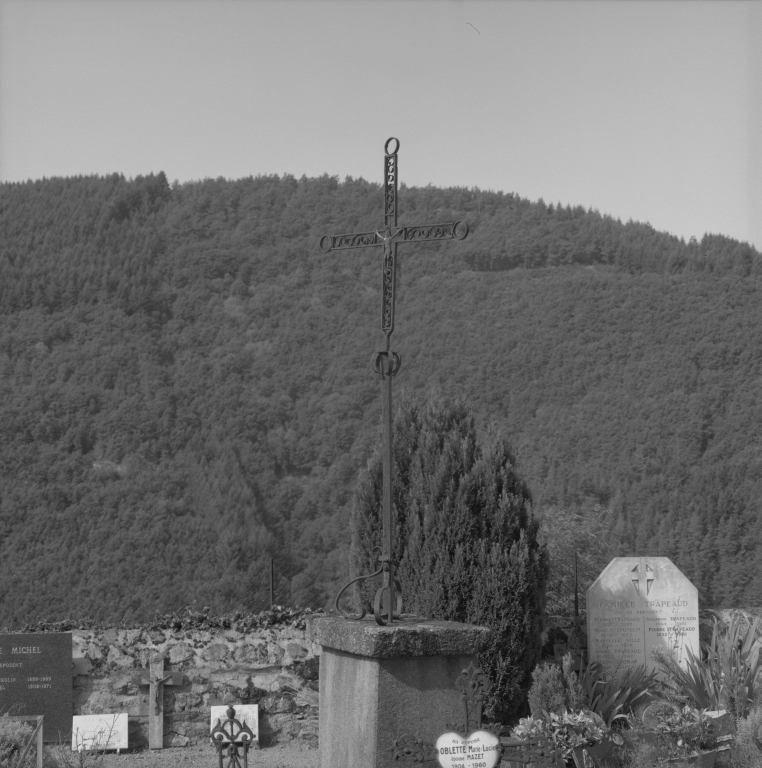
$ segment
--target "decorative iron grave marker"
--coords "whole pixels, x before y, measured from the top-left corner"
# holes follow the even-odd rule
[[[501,759],[513,768],[530,764],[550,768],[564,768],[563,749],[556,746],[548,739],[515,739],[510,737],[510,729],[499,723],[482,724],[484,698],[487,691],[487,678],[481,670],[472,663],[457,678],[456,685],[462,696],[464,721],[458,725],[447,724],[448,730],[441,734],[432,744],[414,736],[406,735],[394,741],[392,748],[395,761],[402,762],[424,763],[436,761],[443,768],[495,768]]]
[[[320,249],[325,253],[344,249],[383,246],[382,277],[382,308],[381,329],[386,337],[385,350],[374,354],[373,362],[374,369],[386,385],[382,405],[382,420],[384,428],[382,525],[383,529],[383,547],[379,560],[379,568],[374,573],[357,577],[346,584],[337,595],[335,603],[337,611],[347,618],[362,619],[365,615],[365,608],[357,616],[340,609],[339,601],[343,593],[354,583],[382,575],[382,585],[376,592],[374,603],[374,615],[378,625],[390,624],[402,615],[402,589],[394,575],[392,503],[392,443],[393,439],[392,378],[399,372],[401,357],[391,349],[391,338],[394,328],[397,252],[397,243],[443,240],[463,240],[468,234],[468,226],[464,221],[442,224],[397,227],[398,162],[399,140],[393,137],[385,143],[384,175],[385,181],[384,226],[382,231],[326,236],[320,240]]]
[[[72,720],[72,634],[67,633],[42,633],[0,634],[0,712],[8,712],[12,715],[44,715],[43,738],[45,742],[66,741],[71,732]]]
[[[216,718],[216,723],[209,734],[218,754],[218,768],[223,768],[224,758],[228,757],[224,768],[248,768],[248,752],[256,737],[242,716],[241,719],[236,718],[236,710],[232,705],[226,709],[224,721],[221,717]]]
[[[247,727],[251,735],[250,742],[251,747],[259,748],[259,721],[258,704],[242,704],[236,703],[228,705],[215,705],[211,706],[210,711],[211,718],[210,727],[212,730],[228,717],[230,708],[234,708],[234,719]]]

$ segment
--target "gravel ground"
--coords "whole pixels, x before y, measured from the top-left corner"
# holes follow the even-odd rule
[[[218,757],[213,745],[204,745],[156,750],[143,750],[118,754],[112,753],[84,760],[81,767],[75,761],[70,768],[218,768]],[[251,768],[318,768],[318,749],[292,743],[250,750],[248,763]]]

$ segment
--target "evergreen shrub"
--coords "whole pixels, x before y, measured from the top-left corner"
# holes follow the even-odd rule
[[[478,439],[474,419],[462,395],[451,399],[434,390],[423,405],[404,393],[394,419],[393,484],[393,513],[395,528],[395,560],[403,591],[403,610],[432,618],[484,625],[494,630],[488,647],[478,661],[492,683],[486,713],[505,722],[524,710],[531,672],[540,656],[540,635],[549,560],[538,538],[538,523],[532,512],[529,489],[518,473],[513,455],[497,431],[491,427],[483,440]],[[381,546],[382,456],[380,444],[357,481],[351,516],[351,555],[353,571],[358,575],[373,572],[377,567],[373,549]],[[369,610],[378,583],[362,582],[360,598]]]
[[[543,717],[544,713],[562,713],[568,706],[568,696],[564,684],[561,671],[556,664],[544,664],[536,666],[532,674],[532,685],[528,694],[528,703],[532,717],[538,718]]]

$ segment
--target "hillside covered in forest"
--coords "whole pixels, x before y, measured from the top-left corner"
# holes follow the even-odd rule
[[[347,573],[348,513],[355,478],[377,443],[381,393],[369,360],[384,343],[380,327],[381,248],[323,254],[317,246],[322,235],[371,230],[382,225],[382,189],[361,179],[265,177],[172,184],[161,174],[127,180],[119,174],[0,185],[0,594],[0,625],[18,626],[37,617],[89,616],[102,621],[139,620],[189,604],[225,610],[253,609],[268,599],[269,557],[275,560],[277,601],[321,605]],[[485,428],[494,421],[514,448],[539,514],[550,506],[583,513],[597,504],[610,510],[610,543],[617,554],[667,555],[697,584],[703,606],[762,605],[762,350],[762,260],[753,247],[718,235],[687,243],[644,224],[618,221],[597,212],[528,201],[510,193],[401,187],[399,224],[466,220],[471,232],[463,242],[401,244],[394,346],[404,361],[394,385],[422,398],[433,387],[464,393]]]

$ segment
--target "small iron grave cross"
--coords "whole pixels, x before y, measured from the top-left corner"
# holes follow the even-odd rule
[[[344,591],[357,581],[382,575],[383,581],[375,596],[374,613],[377,623],[384,625],[401,616],[402,610],[401,586],[394,576],[392,502],[392,380],[399,370],[401,359],[391,348],[391,338],[394,328],[397,252],[397,245],[402,242],[415,242],[441,240],[463,240],[468,234],[468,225],[463,221],[441,224],[398,227],[397,220],[398,163],[399,140],[393,137],[385,143],[384,174],[384,221],[382,229],[362,233],[325,236],[320,240],[320,248],[325,254],[335,250],[383,246],[382,269],[382,306],[381,329],[386,337],[385,350],[374,355],[374,370],[386,385],[382,405],[382,420],[384,428],[382,525],[383,529],[383,548],[380,555],[380,567],[375,573],[355,578],[343,587],[335,601],[336,609],[348,618],[361,619],[365,614],[364,607],[359,615],[353,616],[340,609],[339,601]]]
[[[140,674],[135,676],[134,681],[137,685],[149,685],[149,748],[154,749],[163,749],[164,715],[163,691],[165,685],[183,685],[183,674],[177,672],[165,674],[164,669],[164,657],[160,656],[151,660],[149,664],[149,675]]]

